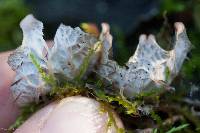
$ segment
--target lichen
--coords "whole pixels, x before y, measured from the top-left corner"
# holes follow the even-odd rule
[[[24,36],[22,46],[9,57],[9,65],[15,70],[19,70],[16,77],[17,81],[22,82],[18,78],[23,79],[23,76],[26,76],[29,81],[32,82],[29,71],[24,71],[25,75],[22,76],[20,67],[25,68],[30,64],[32,68],[37,69],[34,76],[39,83],[32,91],[38,92],[37,89],[45,90],[36,95],[27,96],[31,99],[24,99],[20,96],[19,104],[24,102],[28,105],[32,105],[32,108],[23,107],[26,113],[22,113],[11,128],[15,128],[22,124],[35,110],[45,104],[45,101],[41,101],[38,97],[47,97],[47,100],[51,100],[51,101],[71,96],[80,95],[93,98],[104,105],[114,109],[119,113],[130,116],[150,115],[156,122],[160,126],[162,126],[162,119],[145,103],[145,99],[153,99],[153,101],[159,103],[159,95],[168,88],[173,79],[177,75],[189,49],[190,49],[190,43],[187,37],[184,25],[181,23],[176,23],[176,44],[173,50],[169,51],[164,50],[158,46],[153,35],[147,36],[144,35],[140,36],[138,48],[133,56],[129,60],[125,66],[119,66],[117,62],[109,58],[112,45],[112,37],[110,33],[108,24],[102,24],[102,31],[98,38],[84,32],[79,28],[72,28],[68,26],[62,25],[59,27],[54,40],[54,44],[52,48],[48,48],[42,36],[42,30],[43,26],[41,22],[35,19],[33,16],[29,15],[20,24],[23,30]],[[113,112],[106,108],[109,118],[107,124],[107,128],[114,126],[118,131],[118,133],[125,132],[124,130],[117,127],[116,122],[113,116]],[[29,91],[28,89],[21,90],[16,81],[12,90],[15,94],[14,90],[23,91]],[[92,76],[92,82],[89,82],[89,76]],[[37,99],[37,104],[32,104],[35,99]],[[29,82],[26,86],[33,87]],[[37,45],[32,45],[31,41],[33,41]],[[30,58],[25,58],[27,54]],[[152,53],[149,52],[151,49]]]

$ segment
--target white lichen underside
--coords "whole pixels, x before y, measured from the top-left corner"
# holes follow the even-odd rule
[[[112,37],[109,32],[109,26],[105,24],[103,26],[103,31],[101,35],[101,39],[103,40],[103,57],[101,63],[97,72],[100,76],[105,78],[113,83],[117,87],[124,92],[127,97],[134,97],[133,93],[138,93],[144,90],[148,90],[154,88],[164,86],[168,86],[176,75],[177,75],[180,70],[184,60],[185,60],[186,56],[190,49],[191,44],[186,34],[185,28],[183,24],[179,22],[175,23],[176,33],[176,40],[174,45],[174,49],[170,50],[171,51],[166,51],[159,46],[156,41],[154,35],[145,36],[147,35],[141,35],[139,39],[139,43],[134,55],[130,58],[125,67],[120,67],[115,61],[108,59],[109,50],[112,46]]]
[[[24,36],[22,44],[18,49],[13,52],[9,58],[8,63],[16,73],[15,80],[11,88],[14,96],[19,104],[22,105],[38,100],[39,96],[43,95],[49,92],[51,88],[43,80],[41,76],[29,57],[30,53],[34,55],[39,63],[41,68],[46,72],[54,75],[58,78],[56,75],[64,75],[67,80],[73,80],[79,72],[81,64],[91,49],[95,50],[98,41],[102,41],[101,55],[99,51],[95,52],[90,61],[87,73],[94,71],[103,78],[107,79],[109,81],[117,88],[124,91],[125,95],[132,98],[133,93],[138,93],[142,91],[157,87],[169,85],[175,76],[177,75],[190,48],[190,42],[186,34],[185,26],[179,22],[175,23],[176,33],[176,39],[173,50],[167,51],[163,50],[157,43],[153,35],[145,36],[147,35],[141,35],[139,39],[139,44],[133,56],[132,56],[124,67],[120,66],[114,61],[107,58],[112,47],[112,37],[109,32],[109,25],[104,23],[102,26],[102,33],[98,39],[93,36],[84,32],[79,28],[73,28],[61,24],[56,33],[54,40],[54,45],[49,49],[43,37],[42,28],[43,30],[43,24],[39,21],[35,19],[31,14],[24,18],[20,24],[23,31],[23,36]],[[169,70],[169,75],[165,74]]]

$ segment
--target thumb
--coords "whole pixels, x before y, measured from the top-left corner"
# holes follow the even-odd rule
[[[36,113],[30,118],[20,127],[16,129],[15,133],[53,133],[57,132],[62,133],[94,133],[92,132],[101,133],[113,133],[117,132],[118,127],[119,128],[123,128],[122,122],[121,121],[117,115],[112,111],[111,112],[113,116],[115,123],[116,124],[111,124],[111,126],[110,127],[108,122],[110,119],[110,113],[108,113],[108,110],[102,111],[100,103],[92,99],[84,97],[79,96],[75,96],[73,97],[69,97],[62,100],[61,101],[52,103],[48,105]]]

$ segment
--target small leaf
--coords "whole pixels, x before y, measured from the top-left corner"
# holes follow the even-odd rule
[[[177,127],[174,127],[165,133],[173,133],[181,130],[189,126],[189,124],[184,124]]]

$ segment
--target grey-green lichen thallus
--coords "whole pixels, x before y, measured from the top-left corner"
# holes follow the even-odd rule
[[[115,88],[120,90],[124,96],[131,97],[133,93],[138,93],[142,91],[157,87],[165,86],[169,86],[173,79],[179,72],[185,58],[190,49],[191,44],[186,34],[186,31],[183,23],[179,22],[175,23],[175,38],[176,38],[173,49],[169,51],[163,50],[157,43],[153,35],[145,36],[147,35],[141,35],[139,39],[139,44],[134,54],[124,66],[120,66],[113,60],[109,59],[109,52],[112,47],[112,37],[109,30],[109,25],[104,23],[102,25],[102,32],[98,38],[82,31],[79,27],[75,28],[61,24],[56,33],[53,46],[50,49],[43,38],[43,24],[31,15],[28,15],[21,21],[20,26],[23,32],[23,38],[22,45],[13,52],[8,59],[8,63],[16,73],[15,79],[11,87],[12,93],[18,104],[22,106],[34,101],[38,101],[39,97],[45,95],[51,91],[53,82],[61,80],[60,77],[64,77],[65,82],[76,80],[74,79],[87,79],[87,77],[92,71],[115,86]]]

